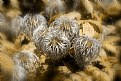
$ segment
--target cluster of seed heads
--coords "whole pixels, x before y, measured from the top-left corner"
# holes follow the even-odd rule
[[[76,62],[80,67],[82,67],[86,64],[90,64],[88,63],[92,61],[92,59],[99,55],[98,54],[101,46],[100,42],[95,39],[88,37],[84,36],[80,36],[79,33],[80,25],[75,21],[77,20],[70,19],[67,17],[61,16],[53,21],[48,27],[48,25],[46,20],[45,17],[39,14],[30,14],[30,13],[23,16],[19,16],[12,20],[11,23],[11,30],[13,30],[16,35],[16,36],[20,34],[22,32],[26,34],[27,36],[31,38],[35,45],[38,50],[41,51],[46,54],[49,59],[54,60],[59,60],[67,56],[69,53],[70,48],[74,48],[74,52],[75,54],[73,55]],[[35,61],[38,61],[36,56],[35,55],[25,51],[23,51],[17,54],[13,57],[13,61],[14,59],[15,61],[16,66],[17,64],[25,68],[26,70],[31,71],[31,70],[29,69],[34,68],[33,65]],[[27,59],[22,59],[24,57]]]
[[[22,30],[25,34],[31,38],[35,45],[38,50],[41,51],[46,54],[49,59],[54,60],[58,60],[63,58],[67,56],[69,53],[70,48],[74,48],[74,53],[75,51],[74,57],[76,62],[80,67],[86,65],[84,64],[88,64],[93,58],[94,57],[98,56],[99,49],[101,44],[95,39],[87,37],[81,36],[79,34],[80,25],[74,20],[66,17],[61,16],[53,21],[54,22],[50,23],[49,27],[48,27],[46,19],[45,20],[44,16],[38,14],[32,15],[34,14],[27,14],[23,17],[18,17],[14,19],[12,23],[15,25],[13,26],[12,24],[12,26],[14,29],[17,25],[18,29],[16,28],[16,31]],[[26,67],[22,60],[22,63],[18,63],[27,68],[28,67],[28,63]],[[19,56],[19,54],[15,57]],[[29,59],[28,55],[27,58]]]
[[[53,60],[57,60],[62,58],[67,55],[69,50],[71,46],[71,41],[72,41],[74,37],[78,37],[79,35],[79,28],[80,28],[76,21],[74,20],[69,19],[65,17],[66,18],[62,17],[58,17],[60,18],[54,19],[56,20],[52,22],[49,26],[49,27],[44,29],[38,28],[33,32],[33,40],[35,44],[37,47],[37,49],[39,49],[46,54],[49,58]]]
[[[60,17],[56,19],[50,24],[48,28],[44,30],[40,29],[39,28],[34,31],[34,35],[33,37],[36,42],[35,41],[35,46],[36,44],[38,49],[39,49],[46,54],[49,59],[53,60],[57,60],[61,59],[65,57],[69,54],[69,50],[71,47],[74,48],[74,52],[75,52],[74,56],[75,62],[76,60],[77,66],[78,64],[80,68],[83,67],[85,66],[83,65],[89,64],[97,55],[98,57],[98,55],[100,48],[101,45],[99,41],[93,38],[91,38],[87,36],[79,36],[79,29],[80,27],[78,23],[74,20],[61,16]]]
[[[77,65],[79,65],[80,68],[87,64],[89,64],[98,54],[100,50],[100,47],[101,45],[99,41],[93,38],[91,38],[87,36],[80,36],[79,34],[80,26],[77,22],[77,21],[73,19],[69,19],[68,17],[61,16],[53,21],[48,27],[48,25],[46,19],[43,15],[32,13],[28,13],[23,16],[17,16],[16,18],[12,19],[10,28],[13,33],[17,37],[20,33],[24,33],[30,38],[31,38],[35,45],[38,50],[41,51],[46,54],[49,59],[54,60],[59,60],[67,56],[70,52],[69,52],[71,48],[74,48],[74,55],[71,56],[73,56],[75,60]],[[84,2],[84,1],[88,2],[88,0],[64,0],[66,1],[60,0],[47,0],[45,11],[45,15],[49,17],[47,18],[51,17],[56,14],[65,12],[67,4],[67,3],[72,4],[73,4],[73,8],[76,10],[80,2]],[[32,68],[36,68],[34,67],[33,67],[36,61],[38,61],[38,60],[37,56],[31,53],[26,51],[22,51],[22,52],[16,54],[13,58],[14,61],[16,65],[19,65],[26,69],[27,71],[31,71]],[[90,7],[87,7],[87,11],[89,8]],[[25,57],[24,59],[22,58]],[[73,2],[75,3],[72,3]]]

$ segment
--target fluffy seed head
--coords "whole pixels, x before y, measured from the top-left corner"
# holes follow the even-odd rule
[[[33,35],[33,31],[37,28],[42,25],[45,26],[47,25],[47,22],[45,18],[43,18],[45,17],[39,14],[27,14],[24,16],[24,20],[23,23],[24,21],[22,28],[22,30],[27,36],[32,37]]]
[[[16,66],[17,65],[21,66],[28,72],[36,72],[36,69],[38,65],[39,61],[39,58],[33,53],[25,50],[23,51],[22,51],[14,55],[13,60]]]
[[[51,24],[50,23],[50,27],[56,28],[63,31],[63,32],[68,34],[70,38],[71,41],[73,38],[78,36],[79,34],[79,29],[80,27],[78,23],[74,20],[70,19],[66,17],[61,17],[57,19]]]
[[[41,50],[41,48],[43,44],[42,45],[42,40],[45,35],[47,32],[47,26],[45,25],[46,26],[42,25],[41,25],[36,29],[34,30],[32,40],[33,38],[33,41],[38,50]]]
[[[55,29],[51,28],[53,29],[50,28],[48,32],[45,36],[42,41],[43,46],[42,47],[43,52],[51,59],[53,60],[57,60],[63,57],[67,54],[68,50],[70,47],[70,40],[69,40],[67,35],[66,37],[66,35],[63,31]]]
[[[95,39],[84,36],[80,36],[80,37],[74,40],[74,47],[75,53],[74,57],[76,61],[80,68],[81,67],[82,68],[87,64],[91,63],[91,60],[92,62],[95,58],[96,57],[97,57],[100,50],[101,45],[100,42],[99,42]]]

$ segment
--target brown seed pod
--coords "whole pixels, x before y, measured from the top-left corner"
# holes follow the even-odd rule
[[[90,38],[86,36],[80,36],[80,37],[75,39],[74,41],[74,45],[73,45],[75,53],[74,57],[76,62],[82,70],[85,66],[87,64],[91,63],[91,61],[93,61],[98,55],[101,47],[101,43],[96,40],[97,39]]]
[[[43,46],[42,44],[42,49],[45,54],[51,59],[54,60],[58,60],[63,57],[66,56],[67,53],[70,47],[70,40],[69,40],[67,35],[66,37],[66,35],[63,31],[51,28],[49,30],[43,39],[42,42]]]
[[[82,36],[83,35],[97,39],[97,40],[102,41],[104,36],[103,37],[104,33],[103,27],[100,22],[93,20],[81,20],[77,22],[79,23],[81,27],[79,31],[79,35]]]
[[[37,69],[39,62],[39,58],[33,53],[25,50],[17,53],[13,56],[13,60],[16,66],[19,65],[17,66],[21,66],[28,72],[36,72],[36,67]]]
[[[60,16],[62,17],[57,18],[53,23],[51,23],[49,27],[57,28],[58,29],[63,31],[63,32],[68,34],[71,41],[74,37],[78,37],[79,35],[79,29],[80,27],[78,23],[74,20],[70,19],[66,17]]]

